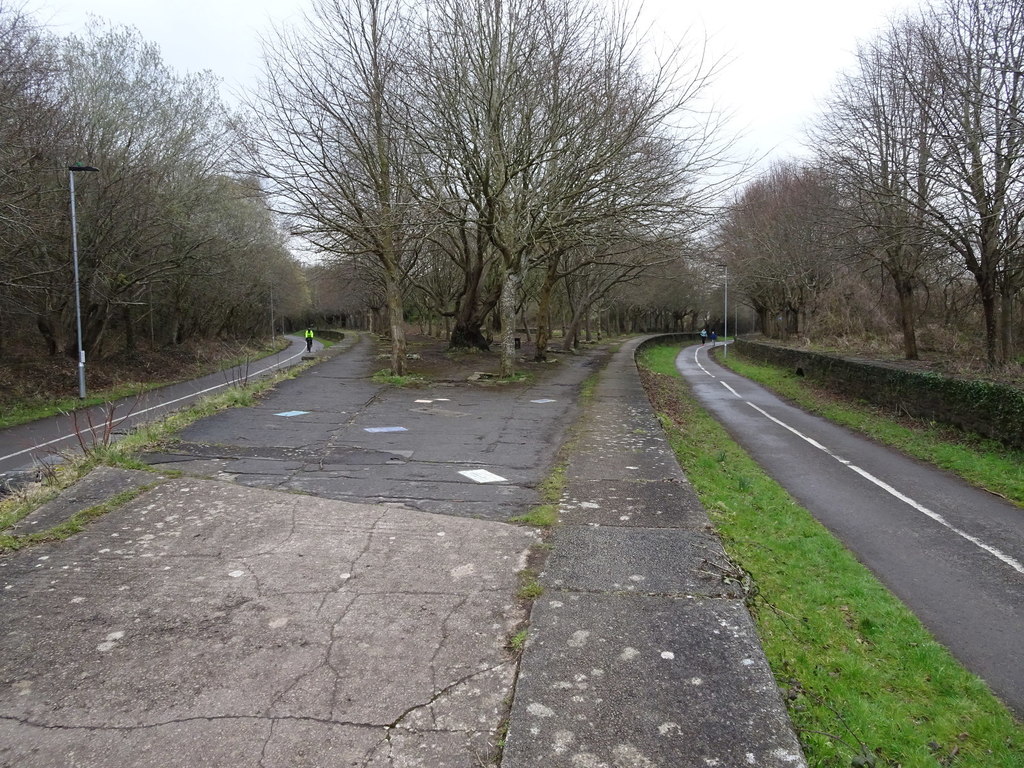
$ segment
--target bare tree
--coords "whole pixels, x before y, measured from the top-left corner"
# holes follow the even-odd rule
[[[830,284],[835,274],[834,265],[844,254],[833,217],[838,205],[828,177],[819,169],[780,163],[746,187],[725,213],[718,230],[716,252],[726,261],[737,292],[746,295],[759,316],[762,330],[768,335],[785,337],[791,334],[808,334],[822,293]]]
[[[1009,315],[1010,302],[1021,289],[1021,226],[1024,215],[1024,122],[1024,6],[1017,0],[946,0],[925,15],[920,46],[924,64],[935,75],[928,88],[912,80],[907,83],[927,111],[929,121],[937,126],[932,180],[936,187],[924,211],[947,246],[958,253],[978,286],[983,313],[987,360],[991,366],[1007,360],[1011,353]],[[1000,329],[999,297],[1001,288],[1006,312]]]
[[[713,135],[716,124],[696,107],[713,67],[699,56],[684,61],[681,50],[653,70],[644,66],[640,37],[630,17],[604,13],[595,5],[574,0],[437,0],[429,6],[420,71],[425,79],[423,112],[415,122],[423,149],[436,155],[436,168],[450,175],[449,195],[468,202],[468,207],[449,206],[466,233],[483,232],[499,263],[501,281],[502,375],[513,372],[515,319],[528,269],[542,267],[537,355],[542,358],[549,334],[548,307],[554,283],[566,276],[560,261],[568,253],[609,253],[624,240],[665,238],[698,210],[697,179],[720,159]],[[682,115],[702,114],[702,119],[686,122]]]
[[[858,70],[842,79],[815,133],[816,147],[823,166],[835,173],[838,186],[843,190],[842,204],[854,227],[866,267],[877,265],[885,271],[895,288],[905,359],[918,359],[915,294],[922,284],[925,269],[935,257],[924,213],[933,194],[932,168],[937,135],[929,110],[920,102],[920,95],[932,91],[933,73],[920,56],[920,26],[908,19],[898,21],[883,35],[858,49]]]
[[[409,45],[404,14],[399,0],[317,0],[302,30],[279,30],[265,42],[265,79],[251,104],[252,120],[247,127],[251,145],[250,169],[264,178],[292,223],[293,232],[304,237],[326,254],[348,259],[370,258],[383,280],[391,340],[391,371],[398,375],[405,374],[406,362],[402,281],[414,258],[419,237],[412,171],[416,166],[406,137],[408,121],[404,113],[402,60]]]

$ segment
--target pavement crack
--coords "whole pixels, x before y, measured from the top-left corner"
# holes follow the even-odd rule
[[[468,674],[450,683],[442,689],[436,691],[427,702],[411,706],[400,715],[387,727],[392,730],[402,727],[402,722],[415,712],[425,708],[431,707],[443,697],[460,686],[477,677],[491,673],[513,662],[507,659],[498,663]]]
[[[267,750],[274,736],[275,724],[272,720],[266,739],[265,739],[262,746],[258,764],[260,768],[264,768]]]
[[[193,723],[207,723],[241,721],[263,722],[272,723],[280,722],[313,723],[323,725],[363,728],[375,730],[388,727],[380,723],[334,720],[336,719],[308,716],[226,715],[218,715],[196,716],[129,725],[81,725],[50,723],[36,721],[29,718],[17,718],[0,714],[0,722],[7,722],[46,730],[94,732],[114,732],[127,733]]]

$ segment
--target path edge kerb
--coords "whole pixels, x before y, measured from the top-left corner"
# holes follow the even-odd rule
[[[540,577],[546,592],[529,612],[530,632],[517,673],[501,768],[569,767],[584,758],[604,766],[632,754],[650,764],[683,768],[757,760],[762,766],[807,765],[777,682],[765,658],[761,638],[741,596],[724,592],[716,582],[695,582],[698,560],[721,547],[719,535],[690,487],[641,380],[636,354],[654,344],[693,343],[686,333],[627,337],[601,368],[593,399],[584,405],[571,431],[584,436],[583,457],[572,456],[556,526],[549,533],[555,546]],[[645,491],[625,498],[608,483],[624,483],[661,490],[663,481],[673,491],[652,505]],[[573,696],[561,681],[586,680],[593,671],[598,682],[586,682],[596,693]],[[620,643],[640,647],[625,662],[612,651]],[[624,577],[657,586],[648,591],[623,588]],[[674,739],[674,726],[686,739]],[[706,679],[718,684],[700,688]]]
[[[633,348],[632,361],[636,372],[639,378],[639,369],[638,356],[650,347],[674,344],[685,346],[694,342],[694,335],[686,333],[669,333],[653,335],[643,339]],[[794,739],[799,742],[781,691],[774,672],[769,663],[768,668],[777,693],[778,705],[782,715],[789,724]],[[764,654],[763,645],[757,625],[746,604],[743,604],[743,610],[748,616],[762,654]],[[709,521],[714,536],[721,542],[721,537],[713,522]],[[651,408],[656,420],[660,422],[651,402]],[[763,657],[767,664],[767,656]],[[669,439],[667,433],[664,438]],[[802,758],[802,749],[802,744],[800,748]],[[806,766],[806,757],[803,762]],[[680,471],[685,471],[680,466]]]

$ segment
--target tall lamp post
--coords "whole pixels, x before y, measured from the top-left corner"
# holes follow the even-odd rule
[[[78,363],[79,398],[83,400],[86,396],[85,369],[85,354],[83,344],[78,256],[77,237],[77,226],[75,200],[75,171],[98,172],[98,168],[83,165],[80,163],[68,166],[69,174],[70,198],[70,208],[72,232],[72,245],[77,335]]]
[[[724,296],[724,313],[723,344],[723,358],[727,357],[728,344],[725,341],[728,335],[728,269],[726,263],[716,265],[722,267],[725,271]]]

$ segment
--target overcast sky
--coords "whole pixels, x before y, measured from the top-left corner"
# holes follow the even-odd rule
[[[734,115],[734,130],[745,130],[744,152],[780,159],[802,153],[802,127],[810,120],[840,71],[850,66],[857,41],[869,38],[895,13],[919,6],[918,0],[697,0],[646,0],[645,7],[658,33],[676,37],[688,32],[692,40],[708,36],[713,56],[731,60],[714,87],[715,102]],[[260,70],[258,35],[274,24],[296,19],[310,0],[35,0],[29,4],[56,32],[69,32],[84,24],[90,12],[114,23],[136,26],[146,38],[160,45],[166,63],[180,71],[211,70],[222,78],[228,91],[252,82]]]

